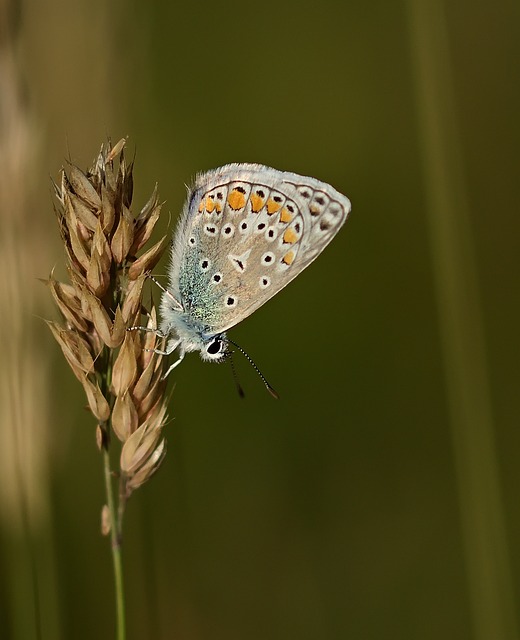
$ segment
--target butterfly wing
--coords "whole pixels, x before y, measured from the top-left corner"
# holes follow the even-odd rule
[[[209,333],[222,333],[244,319],[283,288],[317,257],[343,225],[350,211],[350,201],[329,185],[312,178],[253,164],[231,164],[198,176],[188,198],[173,244],[170,274],[170,287],[173,294],[181,302],[190,318],[206,328]]]

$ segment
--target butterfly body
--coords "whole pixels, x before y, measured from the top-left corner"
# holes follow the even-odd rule
[[[230,164],[198,176],[189,194],[172,243],[168,288],[163,294],[161,304],[161,334],[168,337],[167,354],[179,347],[180,359],[169,368],[175,367],[186,352],[199,350],[204,360],[221,361],[227,354],[226,331],[249,315],[284,287],[318,256],[342,226],[350,211],[350,201],[330,186],[315,179],[254,164]]]

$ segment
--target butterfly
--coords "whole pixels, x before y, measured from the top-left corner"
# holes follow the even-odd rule
[[[178,359],[167,369],[166,376],[181,362],[187,352],[199,351],[204,361],[221,362],[229,353],[229,341],[225,333],[252,313],[281,290],[315,259],[335,236],[348,217],[351,207],[349,199],[329,185],[314,178],[281,171],[260,164],[234,163],[200,174],[190,190],[172,242],[167,286],[161,297],[161,319],[159,335],[167,338],[165,354],[170,354],[178,349]]]

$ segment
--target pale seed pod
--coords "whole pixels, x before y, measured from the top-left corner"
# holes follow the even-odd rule
[[[115,395],[118,396],[125,394],[133,384],[137,376],[137,364],[135,354],[134,338],[131,332],[126,332],[124,340],[113,366],[112,377],[112,385]]]
[[[112,348],[119,346],[123,341],[127,332],[126,330],[127,328],[122,315],[119,305],[116,309],[114,321],[111,335],[112,339]]]
[[[126,485],[127,493],[128,495],[150,479],[152,476],[158,469],[166,454],[166,441],[163,439],[156,448],[157,449],[153,450],[145,464],[131,477],[127,480]]]
[[[133,324],[133,320],[134,320],[141,307],[142,291],[146,278],[146,274],[142,273],[136,280],[129,280],[128,287],[128,293],[125,299],[121,310],[123,321],[127,324]]]
[[[93,209],[99,211],[101,207],[101,199],[98,193],[85,174],[77,167],[71,164],[70,166],[69,179],[70,184],[75,193]]]
[[[131,265],[128,271],[129,280],[134,280],[144,273],[153,269],[161,257],[167,245],[167,237],[163,236],[160,241],[154,245]]]
[[[101,533],[103,536],[107,536],[110,534],[112,526],[111,521],[110,510],[106,504],[102,506],[101,517]]]
[[[98,218],[95,214],[78,196],[73,193],[69,193],[69,197],[78,221],[82,223],[86,229],[92,232],[96,229],[98,222]]]
[[[131,216],[129,211],[125,206],[124,208],[111,243],[111,248],[113,256],[118,264],[122,264],[128,254],[133,243],[134,235],[134,231]]]
[[[112,413],[112,427],[116,435],[121,442],[125,442],[138,427],[139,421],[136,409],[132,399],[129,393],[124,393],[123,395],[117,396]]]
[[[77,378],[81,381],[86,374],[93,372],[94,368],[94,362],[90,352],[88,343],[78,334],[71,330],[64,329],[55,323],[50,321],[46,321],[54,336],[61,348],[64,355]]]
[[[110,417],[110,407],[106,399],[102,393],[97,382],[92,382],[85,376],[81,381],[85,391],[90,409],[94,415],[99,421],[104,422]]]
[[[110,234],[115,221],[115,209],[112,195],[104,184],[102,184],[101,191],[101,207],[100,220],[104,234]]]

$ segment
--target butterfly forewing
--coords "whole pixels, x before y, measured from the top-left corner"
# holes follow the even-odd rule
[[[220,333],[241,321],[279,291],[312,262],[332,239],[346,220],[350,210],[350,201],[330,186],[315,179],[279,171],[260,165],[234,164],[200,175],[188,199],[188,205],[174,244],[174,261],[178,260],[177,274],[180,300],[188,314],[206,327],[210,333]]]

